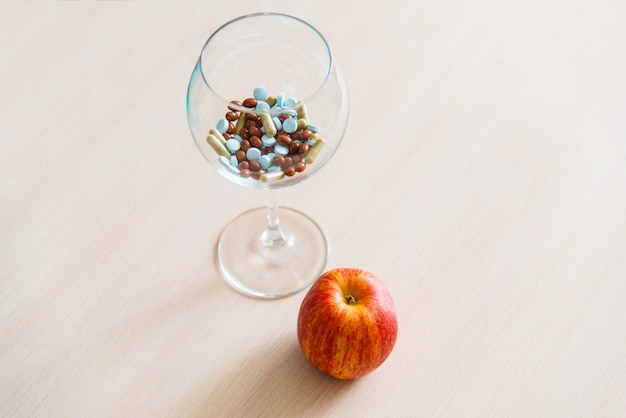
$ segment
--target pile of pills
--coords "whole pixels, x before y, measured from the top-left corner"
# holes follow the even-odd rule
[[[233,100],[223,118],[218,121],[215,127],[210,129],[206,141],[217,152],[219,163],[230,172],[245,178],[251,178],[265,182],[274,182],[306,170],[308,164],[313,163],[326,143],[319,135],[319,127],[309,123],[306,108],[303,103],[292,98],[286,98],[282,92],[275,96],[269,96],[265,87],[256,87],[253,92],[253,96],[241,101]]]

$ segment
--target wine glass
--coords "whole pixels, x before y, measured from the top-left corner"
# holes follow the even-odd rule
[[[307,215],[295,209],[278,207],[276,189],[294,185],[311,176],[326,164],[339,146],[347,126],[349,106],[347,88],[323,35],[310,24],[296,17],[275,13],[257,13],[236,18],[218,28],[206,41],[190,79],[187,95],[187,116],[192,135],[201,153],[215,170],[230,181],[243,186],[266,190],[268,200],[265,206],[244,212],[228,223],[220,235],[217,247],[217,265],[224,279],[239,292],[259,298],[276,298],[290,295],[306,288],[322,273],[327,263],[329,248],[327,237],[321,227]]]

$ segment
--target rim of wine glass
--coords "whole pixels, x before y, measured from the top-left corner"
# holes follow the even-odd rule
[[[255,18],[266,16],[270,16],[290,19],[303,24],[313,31],[322,41],[328,55],[329,60],[327,70],[323,80],[317,88],[313,90],[311,94],[305,98],[301,98],[302,102],[307,102],[310,98],[315,96],[328,80],[332,72],[334,64],[334,59],[329,45],[322,33],[309,23],[302,19],[288,14],[273,12],[259,12],[240,16],[229,21],[223,24],[212,33],[203,45],[199,59],[200,66],[199,67],[201,77],[208,89],[227,103],[232,107],[240,111],[250,111],[250,109],[230,103],[232,99],[225,98],[213,88],[206,78],[204,73],[202,64],[204,56],[204,52],[207,46],[215,36],[219,34],[223,29],[235,23],[246,19]]]

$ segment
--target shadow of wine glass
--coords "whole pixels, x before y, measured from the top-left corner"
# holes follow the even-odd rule
[[[258,351],[243,361],[234,369],[221,379],[222,383],[210,391],[204,406],[211,416],[216,412],[222,416],[250,417],[311,416],[320,417],[333,408],[336,401],[347,394],[349,390],[358,381],[342,381],[326,375],[314,368],[303,355],[294,336],[286,337],[272,343],[263,350]]]

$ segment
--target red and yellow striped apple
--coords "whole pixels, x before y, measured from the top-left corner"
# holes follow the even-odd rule
[[[353,379],[366,375],[380,366],[389,356],[397,340],[398,323],[393,299],[382,281],[373,274],[360,269],[350,268],[338,268],[326,272],[319,277],[309,290],[302,301],[298,316],[297,333],[300,346],[307,359],[317,368],[327,374],[340,379]]]

